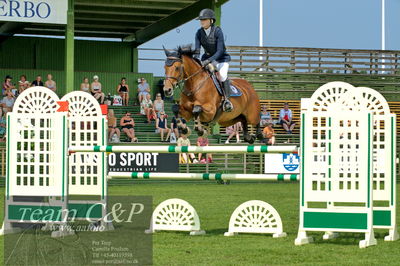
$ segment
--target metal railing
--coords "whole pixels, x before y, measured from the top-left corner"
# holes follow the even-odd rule
[[[400,75],[400,51],[392,50],[372,50],[338,49],[305,48],[283,47],[266,47],[244,46],[228,46],[227,49],[232,58],[230,66],[230,72],[235,73],[247,73],[256,71],[265,72],[285,72],[306,73],[348,74],[369,74],[374,75],[378,74],[393,75]],[[165,57],[163,49],[139,48],[140,55],[139,61],[149,61],[158,62],[162,68]]]

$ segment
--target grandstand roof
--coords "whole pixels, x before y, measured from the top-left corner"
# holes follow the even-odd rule
[[[216,5],[220,6],[229,0],[119,0],[74,0],[75,32],[75,36],[86,37],[111,38],[120,38],[126,41],[137,43],[138,45],[162,34],[196,17],[201,9],[206,8],[212,8]],[[44,35],[65,36],[65,25],[59,25],[32,23],[0,22],[0,38],[4,39],[18,33],[23,34]]]

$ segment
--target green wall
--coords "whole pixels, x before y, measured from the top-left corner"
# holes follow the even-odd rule
[[[0,44],[0,68],[31,69],[39,69],[64,70],[65,59],[64,39],[44,38],[16,37],[12,37],[1,43]],[[130,43],[97,41],[91,41],[75,40],[75,70],[80,71],[124,72],[133,72],[133,63],[134,57],[133,48]]]
[[[106,94],[111,93],[111,95],[117,94],[116,89],[122,77],[127,77],[127,82],[130,87],[130,97],[136,97],[137,87],[137,79],[141,77],[145,77],[151,88],[154,83],[154,79],[152,73],[142,73],[122,72],[80,71],[75,71],[75,83],[74,90],[80,90],[80,85],[84,77],[88,77],[90,82],[91,82],[93,75],[99,75],[99,80],[102,84],[102,89]],[[8,69],[0,68],[0,77],[2,81],[6,75],[11,75],[13,78],[13,83],[16,84],[19,80],[20,75],[25,74],[30,82],[34,80],[37,75],[41,75],[44,82],[48,73],[50,73],[53,75],[53,79],[57,82],[57,93],[60,97],[65,94],[65,76],[64,71],[52,70],[19,69]]]

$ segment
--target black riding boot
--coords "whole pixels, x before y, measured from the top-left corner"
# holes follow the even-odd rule
[[[229,99],[230,97],[230,81],[231,80],[227,79],[223,82],[223,87],[225,100],[223,104],[223,111],[226,112],[231,112],[233,109],[233,105]]]

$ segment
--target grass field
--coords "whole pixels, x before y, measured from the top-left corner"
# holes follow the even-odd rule
[[[154,265],[287,265],[291,264],[312,265],[400,265],[400,241],[394,242],[383,242],[385,232],[380,230],[375,232],[379,245],[365,249],[359,249],[358,242],[364,235],[350,233],[341,235],[337,240],[322,241],[322,233],[315,234],[315,243],[303,246],[295,246],[294,242],[298,228],[298,201],[299,187],[298,183],[233,183],[229,185],[217,185],[212,182],[148,182],[144,181],[128,186],[109,186],[110,195],[152,195],[154,206],[169,198],[180,198],[186,200],[194,206],[200,217],[202,229],[206,230],[207,234],[203,236],[190,236],[186,233],[176,232],[159,232],[153,236],[153,259]],[[256,235],[244,234],[232,237],[224,237],[223,233],[227,231],[230,215],[236,207],[245,201],[254,199],[263,200],[274,206],[280,214],[283,221],[284,230],[289,235],[285,238],[275,239],[270,235]],[[400,212],[398,208],[397,220],[399,225]],[[399,192],[400,185],[396,185]],[[3,255],[1,251],[1,262]]]

